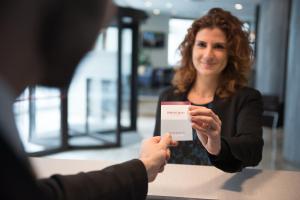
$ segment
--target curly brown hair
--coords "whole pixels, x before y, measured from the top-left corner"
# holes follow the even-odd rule
[[[225,34],[227,42],[228,54],[228,62],[220,77],[218,86],[216,93],[219,97],[224,98],[231,96],[237,89],[247,85],[248,79],[248,75],[250,71],[253,60],[253,50],[250,44],[248,32],[244,31],[242,22],[236,17],[231,14],[231,13],[220,8],[213,8],[204,16],[194,21],[187,33],[183,41],[180,45],[179,48],[182,58],[180,63],[180,67],[176,70],[172,83],[177,89],[178,92],[186,92],[192,86],[196,79],[196,71],[192,61],[192,51],[197,33],[204,28],[219,28]]]

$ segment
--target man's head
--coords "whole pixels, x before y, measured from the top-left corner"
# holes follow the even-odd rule
[[[109,19],[113,12],[113,6],[111,0],[50,0],[30,0],[26,1],[20,0],[5,0],[0,3],[0,39],[1,46],[0,47],[0,78],[5,79],[19,94],[26,86],[36,84],[54,87],[67,87],[81,58],[91,49],[102,27],[106,26]]]
[[[41,24],[41,40],[40,45],[43,59],[45,62],[44,72],[40,84],[47,86],[63,87],[68,86],[74,73],[76,67],[81,59],[92,47],[98,35],[101,28],[107,23],[108,17],[112,13],[111,7],[112,5],[110,1],[106,0],[78,0],[74,1],[70,0],[56,0],[56,3],[51,5]]]

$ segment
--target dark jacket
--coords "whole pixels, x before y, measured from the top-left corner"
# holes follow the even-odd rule
[[[146,197],[148,187],[147,174],[143,163],[139,160],[133,160],[120,164],[108,167],[102,170],[92,172],[63,176],[58,174],[46,179],[37,180],[31,169],[30,165],[27,158],[20,159],[1,137],[2,134],[0,129],[0,156],[1,160],[0,171],[1,182],[0,187],[0,199],[7,200],[86,200],[118,200],[122,199],[127,200],[136,200],[145,199]]]
[[[224,171],[230,172],[234,172],[242,170],[242,168],[249,166],[256,166],[260,161],[262,157],[263,142],[262,133],[262,118],[263,106],[261,94],[256,90],[245,86],[244,88],[240,89],[232,96],[226,99],[222,99],[215,95],[212,105],[212,110],[218,115],[222,122],[221,133],[221,151],[218,156],[214,156],[207,153],[211,162],[211,164]],[[175,93],[175,87],[171,87],[163,91],[159,98],[156,115],[156,121],[154,135],[160,135],[160,122],[161,118],[160,101],[187,101],[187,93]]]

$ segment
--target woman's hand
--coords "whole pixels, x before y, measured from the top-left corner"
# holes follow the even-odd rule
[[[218,116],[210,109],[200,106],[195,106],[191,105],[189,109],[189,113],[191,118],[192,126],[196,131],[197,135],[200,140],[202,144],[210,154],[214,155],[218,155],[220,153],[221,147],[221,125],[222,123]]]

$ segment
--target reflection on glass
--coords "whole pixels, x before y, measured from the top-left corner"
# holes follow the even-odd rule
[[[182,19],[170,19],[169,22],[169,26],[168,45],[168,64],[171,66],[173,66],[177,64],[181,57],[178,50],[177,52],[177,50],[181,41],[183,41],[184,38],[186,34],[186,30],[190,27],[193,21],[194,20]]]
[[[116,125],[116,116],[117,108],[116,110],[117,98],[116,93],[112,91],[116,91],[116,81],[105,79],[100,80],[96,79],[88,79],[87,86],[87,109],[86,130],[88,133],[97,132],[108,132],[115,129]]]
[[[36,113],[35,114],[35,132],[32,136],[32,139],[42,144],[47,143],[44,145],[51,146],[58,146],[60,137],[60,103],[61,99],[59,89],[53,89],[37,87],[35,91],[34,100]]]
[[[117,110],[117,47],[118,29],[114,27],[109,27],[106,31],[100,34],[93,50],[88,53],[80,63],[70,86],[68,97],[68,104],[69,106],[68,113],[69,135],[71,136],[70,143],[71,145],[82,146],[101,145],[116,142]]]
[[[27,88],[16,100],[14,104],[14,111],[16,122],[17,127],[19,131],[21,140],[23,143],[27,151],[29,144],[30,146],[29,139],[29,115],[29,89]],[[36,150],[40,150],[40,147],[39,149]]]
[[[15,113],[17,124],[18,129],[19,129],[22,141],[27,152],[30,153],[56,148],[60,147],[60,135],[61,131],[60,126],[60,93],[58,89],[51,89],[38,87],[25,90],[25,91],[17,100],[14,106]]]
[[[132,56],[132,30],[130,29],[124,29],[122,33],[122,39],[123,43],[122,47],[122,80],[121,78],[122,84],[122,97],[121,118],[121,126],[124,128],[130,127],[131,123],[131,112],[131,105],[130,107],[131,99],[131,80],[132,64],[131,60]]]

